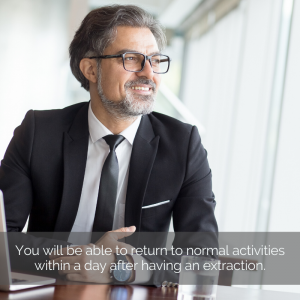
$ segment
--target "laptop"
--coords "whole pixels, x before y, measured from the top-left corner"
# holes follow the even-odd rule
[[[7,234],[2,234],[6,232],[6,226],[3,195],[0,189],[0,267],[0,290],[7,291],[14,291],[36,287],[55,283],[56,280],[53,278],[49,278],[45,277],[26,274],[11,272],[10,258],[8,248]]]

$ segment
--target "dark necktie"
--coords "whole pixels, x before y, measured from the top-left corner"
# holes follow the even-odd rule
[[[115,206],[117,194],[118,181],[119,169],[117,157],[115,151],[117,147],[125,138],[120,135],[108,135],[103,138],[110,147],[110,151],[104,163],[102,170],[97,203],[94,221],[93,228],[93,232],[104,232],[111,231],[113,227],[114,214],[115,210]]]

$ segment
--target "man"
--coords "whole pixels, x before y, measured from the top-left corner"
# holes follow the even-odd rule
[[[152,112],[154,98],[159,87],[162,74],[168,71],[170,58],[160,53],[165,44],[165,36],[158,22],[137,6],[111,6],[94,10],[85,17],[70,46],[71,69],[74,75],[91,96],[91,101],[74,105],[61,110],[45,111],[29,111],[21,125],[16,130],[0,167],[0,187],[4,195],[8,231],[22,231],[29,214],[28,232],[68,232],[66,244],[84,245],[94,241],[97,246],[115,244],[116,240],[135,232],[167,232],[172,215],[175,232],[218,232],[214,214],[215,200],[212,192],[211,175],[205,151],[201,143],[197,128],[164,115]],[[69,272],[63,272],[68,279],[77,281],[110,282],[109,267],[100,277],[93,274],[87,276],[73,269]],[[115,240],[106,234],[99,240],[90,236],[92,232],[106,232],[112,230],[116,232]],[[154,271],[152,282],[158,286],[164,278]],[[81,241],[74,232],[88,232]],[[35,245],[35,240],[26,236],[26,245]],[[106,257],[109,266],[115,259],[114,254]],[[133,272],[127,282],[135,282]],[[42,241],[44,245],[51,245],[51,241]],[[53,260],[62,257],[52,255]],[[126,257],[132,261],[139,258]]]

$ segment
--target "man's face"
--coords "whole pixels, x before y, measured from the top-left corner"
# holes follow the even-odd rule
[[[150,113],[152,110],[155,94],[160,84],[160,75],[154,73],[148,60],[142,72],[129,72],[124,69],[122,57],[118,58],[102,59],[99,71],[98,92],[104,106],[111,113],[120,118],[125,118]],[[115,40],[104,51],[103,55],[113,55],[131,51],[138,52],[149,55],[159,52],[157,43],[151,31],[147,28],[121,27],[117,27],[117,32]]]

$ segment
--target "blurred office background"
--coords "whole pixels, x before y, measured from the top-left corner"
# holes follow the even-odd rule
[[[83,17],[92,9],[109,4],[136,4],[146,9],[162,22],[166,29],[169,44],[165,52],[172,57],[170,73],[163,75],[163,84],[157,100],[156,110],[198,126],[213,173],[213,187],[217,202],[216,214],[220,231],[300,231],[299,213],[300,209],[300,52],[300,0],[139,0],[133,1],[81,0],[0,0],[0,154],[2,158],[15,129],[29,109],[46,109],[61,108],[79,102],[89,100],[89,94],[83,90],[70,72],[68,54],[68,46]]]

